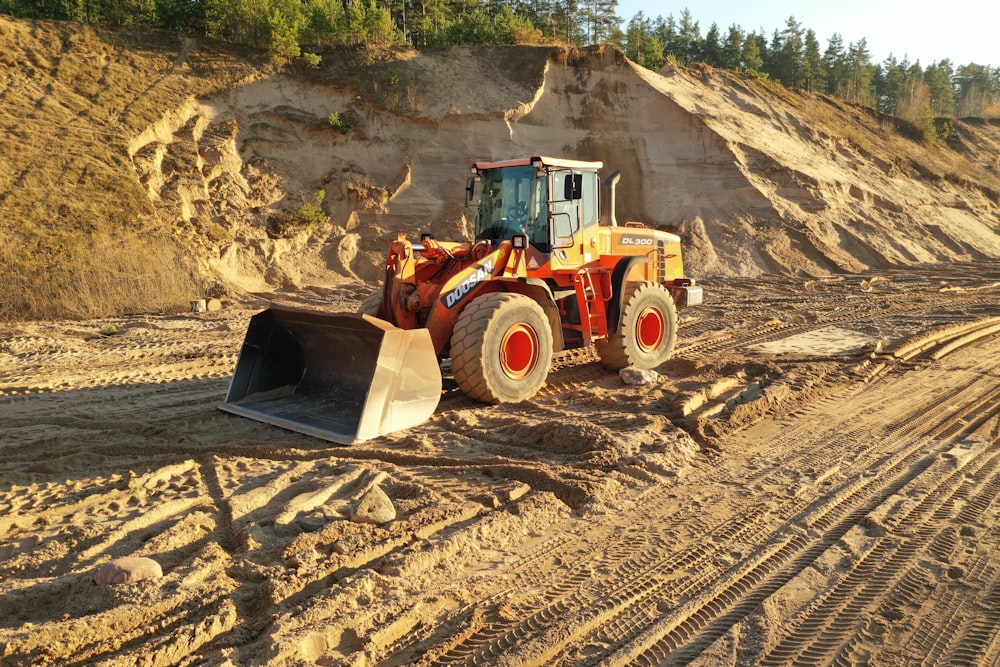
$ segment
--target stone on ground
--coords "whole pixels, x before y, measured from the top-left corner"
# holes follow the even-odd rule
[[[368,523],[378,525],[393,521],[396,517],[396,511],[390,499],[379,486],[375,485],[363,496],[351,517],[351,521],[361,523]]]
[[[104,564],[98,569],[94,579],[98,585],[121,584],[133,583],[147,579],[159,578],[163,575],[161,566],[151,558],[143,557],[123,557]]]

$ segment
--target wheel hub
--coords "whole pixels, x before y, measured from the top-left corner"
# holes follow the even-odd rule
[[[505,374],[512,379],[520,379],[530,374],[538,361],[539,349],[537,334],[531,327],[524,324],[513,325],[505,334],[500,347],[500,357],[501,366]]]
[[[661,346],[664,340],[666,331],[666,321],[664,315],[660,309],[655,307],[647,307],[639,315],[636,328],[636,338],[639,348],[645,352],[654,352]]]

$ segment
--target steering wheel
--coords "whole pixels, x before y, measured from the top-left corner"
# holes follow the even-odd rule
[[[507,210],[507,219],[517,219],[522,220],[526,218],[528,210],[527,202],[519,202],[510,206]]]

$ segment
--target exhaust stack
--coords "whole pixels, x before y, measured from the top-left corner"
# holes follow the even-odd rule
[[[616,170],[606,178],[603,183],[603,198],[605,202],[605,207],[601,224],[605,226],[617,226],[616,213],[616,187],[621,177],[621,170]]]

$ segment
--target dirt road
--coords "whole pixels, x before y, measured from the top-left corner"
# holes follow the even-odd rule
[[[609,664],[994,664],[1000,661],[1000,265],[992,263],[912,269],[818,280],[769,277],[706,284],[707,305],[683,313],[678,352],[653,385],[628,386],[582,353],[561,356],[545,390],[530,403],[486,408],[462,397],[447,378],[444,398],[431,423],[354,447],[339,447],[218,411],[248,319],[261,303],[190,316],[4,325],[0,332],[0,656],[2,665],[147,664]],[[149,556],[163,566],[162,578],[100,587],[93,581],[98,566],[123,556]],[[360,498],[374,485],[386,492],[398,515],[379,526],[349,520]],[[293,295],[297,301],[356,304],[366,288],[352,284],[337,293]]]

